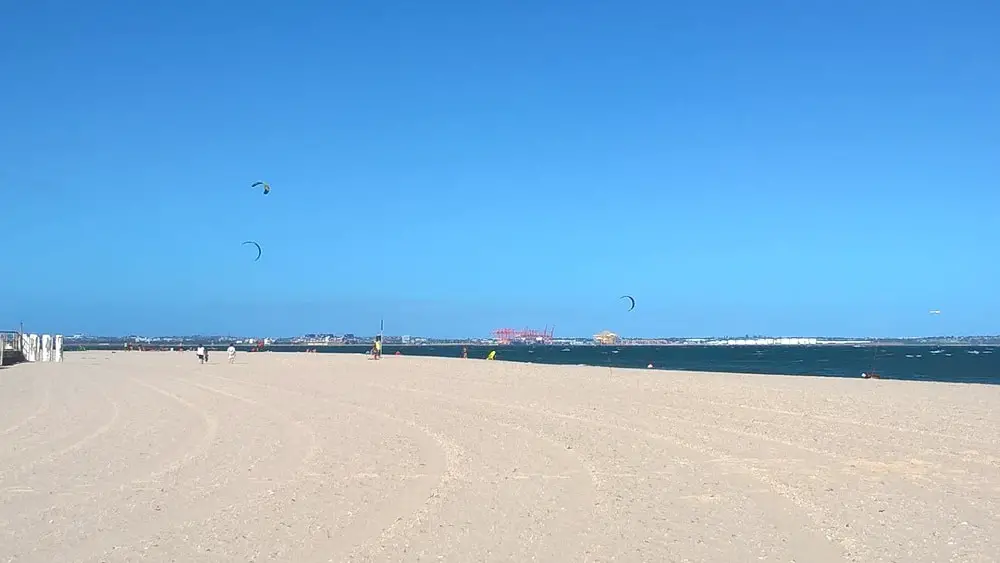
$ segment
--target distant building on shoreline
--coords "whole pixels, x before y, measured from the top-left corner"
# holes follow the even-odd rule
[[[619,341],[619,336],[612,332],[606,330],[592,336],[594,341],[597,345],[616,345]]]
[[[823,343],[816,338],[742,338],[738,339],[728,339],[710,340],[704,344],[708,345],[723,346],[738,346],[742,345],[753,346],[771,346],[776,345],[780,346],[799,345],[815,345]]]

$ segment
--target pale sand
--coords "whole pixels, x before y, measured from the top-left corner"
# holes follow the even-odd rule
[[[210,365],[200,366],[192,353],[87,353],[66,354],[66,363],[26,365],[0,370],[0,561],[323,562],[327,561],[568,562],[596,561],[695,562],[790,561],[997,562],[1000,553],[1000,387],[886,381],[634,371],[450,359],[387,357],[378,363],[357,355],[242,353],[234,366],[216,352]]]

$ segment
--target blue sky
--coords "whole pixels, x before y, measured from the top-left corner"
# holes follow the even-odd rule
[[[5,238],[0,324],[71,333],[229,333],[373,332],[384,315],[387,333],[484,336],[491,328],[555,325],[557,334],[588,334],[607,328],[626,335],[877,334],[1000,333],[997,244],[1000,239],[1000,74],[998,70],[1000,4],[984,0],[947,3],[856,0],[797,2],[694,1],[334,2],[36,2],[11,3],[3,8],[0,103],[0,222]],[[245,239],[259,240],[265,255],[255,264]],[[268,197],[248,187],[259,179],[272,183]],[[636,296],[636,311],[625,313],[622,293]]]

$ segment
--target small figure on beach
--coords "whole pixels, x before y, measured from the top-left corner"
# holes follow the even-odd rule
[[[491,350],[488,354],[486,358],[488,360],[495,360],[496,355],[496,351],[495,350]]]
[[[462,356],[460,356],[464,359],[467,359],[468,357],[468,349],[467,347],[463,347],[462,350]]]
[[[200,364],[206,363],[207,359],[207,353],[206,349],[203,345],[199,345],[196,350],[196,353]]]
[[[233,364],[235,362],[236,350],[235,346],[231,343],[227,349],[228,359],[229,364]]]
[[[374,356],[376,360],[380,359],[382,354],[382,342],[381,335],[375,336],[374,351]]]

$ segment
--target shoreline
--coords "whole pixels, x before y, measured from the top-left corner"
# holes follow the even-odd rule
[[[492,349],[498,352],[497,361],[552,365],[582,365],[618,369],[628,368],[649,369],[650,364],[657,373],[667,370],[800,376],[811,376],[853,379],[873,371],[885,379],[989,384],[1000,384],[1000,351],[989,347],[884,347],[824,346],[779,346],[751,347],[685,346],[663,347],[639,346],[604,347],[590,346],[571,347],[551,346],[494,346],[482,345],[400,346],[386,345],[382,350],[386,357],[398,352],[405,356],[459,358],[464,347],[469,350],[469,359],[484,359]],[[371,347],[363,345],[313,346],[271,345],[262,351],[284,355],[312,350],[322,355],[364,355]],[[225,350],[225,346],[207,346],[215,355]],[[250,346],[236,346],[243,353],[249,352]],[[123,351],[109,346],[100,349],[117,352]]]

